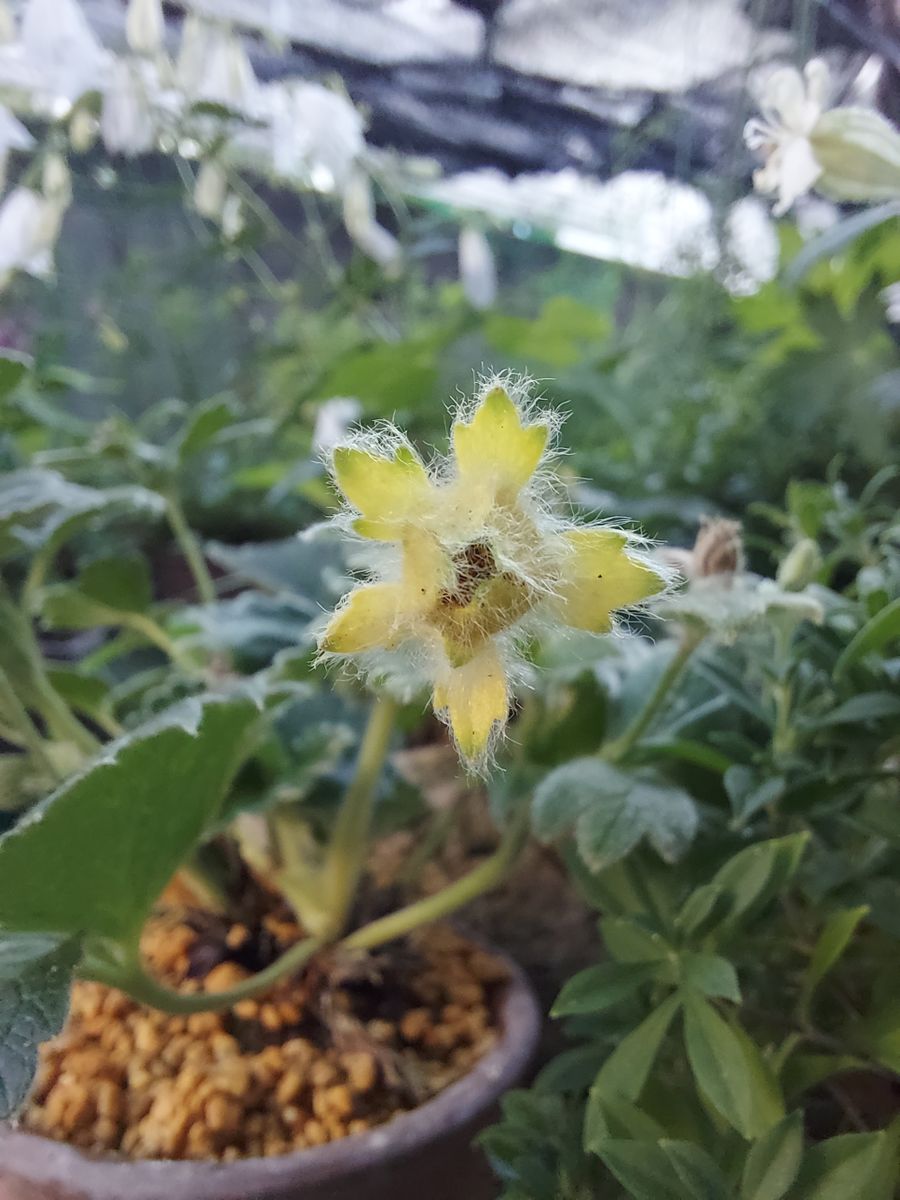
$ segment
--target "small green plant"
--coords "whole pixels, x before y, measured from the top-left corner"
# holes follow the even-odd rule
[[[0,1058],[2,1110],[12,1113],[25,1097],[39,1042],[59,1029],[71,975],[121,988],[137,1000],[175,1014],[227,1007],[263,992],[327,948],[368,951],[452,912],[503,878],[527,831],[527,807],[510,811],[498,849],[471,872],[435,894],[369,920],[359,916],[360,888],[398,714],[428,686],[466,761],[481,768],[504,730],[511,702],[510,677],[525,670],[523,647],[531,645],[547,613],[598,634],[612,628],[613,612],[663,590],[667,576],[630,535],[604,527],[573,524],[555,515],[546,458],[557,419],[527,399],[521,384],[492,381],[452,423],[454,461],[427,467],[396,429],[356,437],[332,452],[334,479],[348,501],[337,522],[345,531],[308,534],[242,558],[238,549],[209,552],[240,574],[290,569],[318,580],[337,567],[336,593],[349,592],[326,625],[310,593],[281,596],[278,607],[254,609],[250,591],[220,601],[204,548],[187,521],[181,497],[192,462],[242,434],[225,402],[203,406],[153,445],[123,426],[103,428],[88,445],[50,453],[39,465],[8,473],[0,490],[0,543],[9,580],[0,593],[0,731],[9,751],[0,760],[5,808],[22,810],[0,842],[0,1012],[7,1035]],[[141,959],[139,936],[159,896],[176,871],[207,902],[223,904],[223,845],[238,854],[289,902],[307,935],[266,967],[224,992],[179,992],[155,979]],[[107,553],[125,522],[164,522],[193,583],[197,604],[153,599],[147,562],[139,556]],[[320,663],[335,656],[362,660],[378,697],[367,707],[358,688],[337,682],[332,699],[365,728],[341,743],[340,725],[308,720],[331,693]],[[37,635],[35,619],[45,628],[96,634],[87,654],[65,670],[52,666]],[[317,836],[311,782],[340,766],[349,780]],[[250,643],[273,628],[288,644],[253,670]],[[351,588],[341,556],[348,540],[370,579]],[[74,541],[81,539],[72,580],[54,577]],[[98,487],[65,477],[93,460]],[[113,483],[123,468],[140,483]]]
[[[682,1200],[703,1196],[732,1200],[890,1200],[897,1188],[900,1136],[893,1095],[900,1017],[897,1006],[898,736],[897,646],[900,642],[900,533],[894,506],[881,499],[894,474],[888,470],[853,500],[840,484],[794,483],[785,510],[765,510],[778,536],[768,542],[779,561],[778,582],[746,576],[728,549],[735,530],[719,525],[717,562],[733,571],[704,578],[696,575],[716,539],[708,525],[686,565],[695,578],[667,607],[682,632],[652,649],[639,672],[652,699],[617,732],[630,701],[627,674],[607,712],[607,736],[590,756],[563,763],[541,779],[534,797],[535,831],[560,846],[585,897],[598,909],[606,958],[568,980],[553,1007],[575,1044],[545,1068],[531,1091],[509,1097],[502,1122],[483,1139],[505,1182],[508,1200],[578,1200],[595,1195]],[[690,849],[672,866],[663,865],[641,844],[644,837],[667,857],[693,810],[696,828]],[[567,686],[585,687],[583,674]]]

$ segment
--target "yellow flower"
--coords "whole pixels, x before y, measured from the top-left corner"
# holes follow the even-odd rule
[[[371,578],[350,591],[331,618],[319,641],[323,654],[351,659],[376,675],[389,667],[432,686],[434,710],[449,724],[462,757],[473,767],[483,763],[508,720],[511,684],[523,674],[516,643],[548,626],[561,624],[599,634],[612,630],[615,611],[647,599],[666,585],[661,570],[641,555],[629,534],[603,526],[577,526],[555,515],[550,501],[554,479],[542,470],[558,420],[555,413],[531,407],[522,384],[508,380],[488,384],[471,407],[456,414],[451,430],[452,458],[427,467],[402,435],[391,426],[337,447],[332,454],[333,477],[348,504],[344,519],[370,547]]]

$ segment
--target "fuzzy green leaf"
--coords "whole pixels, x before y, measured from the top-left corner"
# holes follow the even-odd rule
[[[99,758],[46,799],[0,841],[0,928],[12,931],[95,934],[126,943],[134,941],[156,897],[215,816],[235,766],[241,740],[256,712],[255,706],[244,697],[231,700],[191,700],[107,747]]]
[[[37,1065],[37,1048],[41,1042],[55,1035],[61,1028],[67,1014],[71,971],[79,955],[79,942],[77,938],[64,939],[45,935],[2,935],[0,939],[0,1119],[7,1119],[15,1114],[26,1099]]]

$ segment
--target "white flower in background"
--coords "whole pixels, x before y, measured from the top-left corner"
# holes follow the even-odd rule
[[[754,118],[745,125],[744,135],[747,146],[765,156],[765,165],[753,174],[757,191],[778,197],[772,211],[779,216],[787,212],[798,199],[814,188],[838,200],[873,201],[900,196],[900,136],[890,122],[874,110],[848,106],[827,109],[830,86],[828,67],[820,58],[807,63],[802,74],[791,66],[774,70],[764,84],[760,101],[762,119]]]
[[[185,94],[195,103],[203,102],[220,105],[232,111],[251,115],[255,114],[259,101],[259,85],[241,39],[228,29],[189,15],[185,20],[176,71],[176,81]]]
[[[0,190],[4,186],[6,175],[6,169],[9,153],[13,150],[26,150],[34,146],[34,140],[23,124],[5,107],[0,104]]]
[[[200,166],[194,187],[193,198],[194,209],[202,216],[214,222],[221,221],[228,194],[228,183],[226,173],[218,162],[208,159]]]
[[[238,196],[231,194],[226,199],[222,209],[220,223],[223,237],[228,241],[234,241],[245,228],[244,212],[242,202]]]
[[[402,257],[402,250],[396,238],[377,223],[371,180],[363,170],[355,170],[345,186],[343,201],[343,215],[346,229],[360,249],[381,266],[388,277],[394,277],[399,270]]]
[[[13,189],[0,204],[0,287],[5,287],[14,271],[21,270],[40,278],[50,275],[54,267],[52,254],[61,226],[63,217],[71,198],[71,188],[68,170],[63,159],[57,155],[49,155],[44,165],[43,176],[44,194],[23,186]]]
[[[331,450],[344,439],[351,425],[358,420],[362,412],[360,402],[350,397],[335,397],[323,403],[317,410],[312,441],[313,449],[320,454]]]
[[[745,196],[731,206],[725,221],[725,253],[723,281],[732,295],[752,295],[764,284],[775,278],[778,270],[780,248],[775,225],[764,203],[755,196]]]
[[[14,41],[16,37],[16,22],[9,4],[6,0],[0,0],[0,44],[6,44]]]
[[[497,295],[497,276],[495,259],[488,240],[482,231],[472,226],[463,226],[460,231],[458,242],[458,260],[460,280],[465,295],[472,307],[478,310],[488,309],[494,305]]]
[[[894,324],[900,324],[900,281],[887,287],[881,291],[880,296],[885,305],[885,314],[888,321]]]
[[[272,168],[278,176],[311,184],[319,191],[344,190],[365,147],[362,118],[352,103],[344,97],[316,83],[293,80],[269,85],[264,89],[264,106],[270,119]]]
[[[130,157],[155,149],[157,132],[155,114],[149,98],[147,80],[143,77],[139,61],[124,59],[115,61],[111,83],[104,95],[100,127],[106,149],[112,154],[120,153]]]
[[[91,149],[95,142],[99,131],[99,123],[92,113],[83,106],[79,106],[74,111],[69,123],[69,141],[72,148],[76,153],[83,153]]]
[[[165,23],[161,0],[130,0],[126,17],[126,37],[129,48],[137,54],[150,55],[158,53],[163,47]]]
[[[104,88],[112,56],[100,43],[76,0],[28,0],[23,12],[18,49],[27,64],[31,66],[40,83],[43,105],[56,115],[61,115],[86,92]]]

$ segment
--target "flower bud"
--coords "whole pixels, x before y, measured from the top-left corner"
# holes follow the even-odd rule
[[[155,54],[162,48],[165,25],[161,0],[130,0],[126,18],[126,37],[129,48],[135,53],[150,55]]]
[[[198,173],[194,189],[193,198],[194,207],[200,215],[210,220],[220,222],[227,199],[227,177],[219,164],[211,159],[202,164]]]
[[[817,544],[812,538],[804,538],[795,544],[779,565],[776,578],[779,585],[786,590],[794,592],[804,589],[816,576],[822,564],[821,554]]]
[[[884,117],[876,111],[859,107],[839,107],[824,113],[819,119],[810,137],[813,153],[822,170],[817,186],[833,198],[852,201],[872,201],[885,200],[900,196],[900,132]]]
[[[497,294],[497,281],[496,266],[493,253],[487,239],[482,231],[471,226],[465,226],[460,230],[458,244],[458,256],[460,280],[466,297],[474,309],[481,310],[489,309],[495,302]]]
[[[99,124],[95,117],[83,106],[78,106],[74,111],[69,123],[69,138],[72,149],[77,153],[84,153],[90,150],[94,144],[99,131]]]

